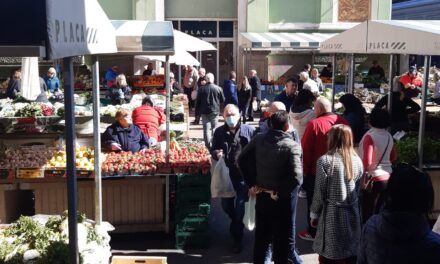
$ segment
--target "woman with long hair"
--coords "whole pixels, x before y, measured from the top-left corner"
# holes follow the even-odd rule
[[[363,172],[362,162],[354,150],[353,145],[353,138],[350,126],[340,124],[332,127],[328,135],[328,152],[317,161],[317,172],[313,200],[310,211],[311,225],[318,228],[313,246],[314,251],[319,254],[319,264],[338,263],[348,264],[355,263],[360,239],[361,228],[358,202],[358,195],[360,182]]]
[[[237,85],[238,106],[238,107],[242,117],[242,122],[246,124],[246,114],[248,110],[250,103],[252,90],[247,77],[245,76],[244,76],[240,85]]]
[[[120,104],[129,103],[131,99],[131,89],[128,84],[126,78],[127,77],[123,74],[118,74],[115,81],[111,89],[111,100],[113,105],[118,104]]]

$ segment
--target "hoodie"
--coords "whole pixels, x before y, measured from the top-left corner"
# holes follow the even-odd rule
[[[245,181],[250,187],[255,185],[269,190],[276,191],[280,197],[288,197],[295,187],[301,184],[303,178],[301,157],[302,155],[301,146],[293,140],[290,134],[279,130],[275,130],[271,129],[266,133],[256,135],[246,147],[242,151],[238,159],[238,164]]]
[[[358,257],[358,264],[364,264],[368,263],[380,264],[397,263],[401,264],[420,263],[429,264],[440,263],[440,235],[435,233],[430,230],[427,220],[422,216],[411,213],[401,212],[391,212],[386,210],[379,214],[372,216],[367,222],[363,229],[360,249]]]
[[[290,125],[297,130],[300,141],[301,140],[308,122],[316,117],[315,114],[314,110],[307,107],[302,109],[301,108],[297,109],[292,109],[289,114],[290,120]]]

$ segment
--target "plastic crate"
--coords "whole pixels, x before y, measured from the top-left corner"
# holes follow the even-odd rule
[[[210,188],[207,186],[203,187],[185,188],[177,188],[176,193],[177,202],[177,206],[178,206],[183,203],[206,203],[210,202],[211,196],[210,192]]]
[[[209,188],[211,180],[210,175],[202,174],[178,174],[177,177],[177,184],[178,188],[187,187],[207,187]]]
[[[176,240],[175,244],[176,248],[181,249],[196,248],[200,248],[205,249],[209,247],[209,236],[207,232],[188,232],[184,231],[176,230]]]
[[[184,204],[180,204],[180,205],[176,207],[176,211],[175,216],[176,221],[180,221],[179,220],[189,216],[208,216],[210,212],[210,204],[206,203],[188,203]]]
[[[20,179],[39,178],[44,178],[44,169],[38,168],[17,168],[16,174],[16,178]]]
[[[208,216],[194,217],[189,216],[191,217],[186,217],[180,221],[179,220],[176,224],[176,230],[178,230],[184,232],[208,232]]]

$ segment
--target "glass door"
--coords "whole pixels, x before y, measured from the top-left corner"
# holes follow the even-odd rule
[[[215,83],[220,83],[217,74],[217,50],[213,50],[211,51],[202,51],[201,54],[201,67],[205,68],[206,69],[206,73],[213,73],[215,78]],[[217,43],[215,42],[209,42],[212,44],[216,47],[217,47]]]

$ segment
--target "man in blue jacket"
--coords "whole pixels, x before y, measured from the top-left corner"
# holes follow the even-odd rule
[[[244,205],[248,198],[248,189],[238,169],[237,162],[238,155],[240,154],[242,149],[249,143],[254,133],[254,127],[240,123],[240,115],[238,107],[230,103],[229,105],[225,106],[223,114],[225,119],[225,124],[217,128],[214,133],[212,144],[212,157],[217,160],[223,156],[227,167],[229,168],[229,174],[236,193],[236,197],[228,198],[222,198],[221,204],[224,211],[229,217],[231,221],[230,228],[230,232],[234,240],[233,247],[233,253],[239,253],[242,249],[242,242],[244,226],[243,222],[244,212]]]
[[[236,82],[236,73],[233,71],[231,71],[229,75],[229,79],[224,81],[224,87],[225,105],[229,104],[233,104],[238,106],[237,87]]]
[[[285,88],[280,94],[275,97],[274,101],[278,101],[282,102],[285,105],[287,113],[288,111],[289,113],[292,106],[296,96],[297,92],[297,83],[296,79],[291,78],[287,80],[285,84]]]

